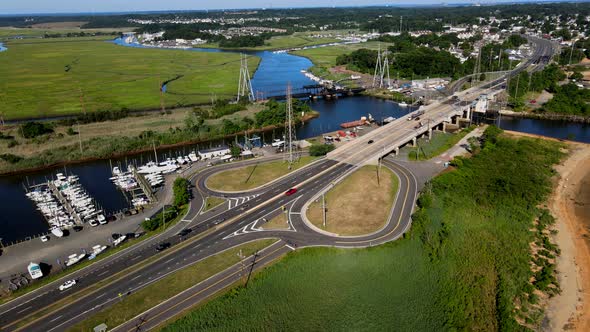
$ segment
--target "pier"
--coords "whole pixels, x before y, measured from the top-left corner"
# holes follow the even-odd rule
[[[55,197],[57,197],[61,204],[63,204],[67,211],[69,215],[73,217],[77,225],[81,225],[83,224],[82,220],[78,214],[73,208],[68,200],[62,195],[60,191],[51,180],[47,184],[47,185]]]
[[[133,169],[133,174],[137,181],[137,182],[147,198],[149,199],[150,203],[154,203],[158,201],[152,190],[152,186],[150,184],[145,178],[144,176],[138,173],[136,169]]]

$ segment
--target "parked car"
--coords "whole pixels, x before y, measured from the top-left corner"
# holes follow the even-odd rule
[[[72,287],[76,284],[76,280],[74,279],[64,282],[62,285],[59,286],[59,290],[62,291],[66,290]]]
[[[166,242],[162,243],[160,243],[156,248],[157,251],[162,251],[170,247],[171,245],[170,243]]]
[[[374,140],[370,140],[369,139],[368,144],[370,144],[374,143]]]
[[[44,236],[40,236],[42,237],[40,238],[42,242],[47,242],[50,238],[49,236],[45,235]]]
[[[297,188],[292,188],[287,191],[285,193],[286,196],[290,196],[296,193],[297,192]]]
[[[78,232],[82,230],[84,228],[81,226],[74,226],[73,229],[75,232]]]

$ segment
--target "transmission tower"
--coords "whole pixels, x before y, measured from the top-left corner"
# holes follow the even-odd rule
[[[391,85],[390,74],[390,66],[388,57],[388,53],[387,49],[386,49],[383,54],[383,59],[384,57],[382,69],[383,71],[381,76],[384,78],[386,77],[387,78],[386,82],[386,86],[388,89]]]
[[[247,97],[249,101],[254,101],[255,99],[254,93],[251,82],[250,74],[248,68],[247,60],[247,56],[243,54],[240,54],[241,58],[241,65],[239,81],[238,90],[237,101],[240,101],[240,97],[241,98]]]
[[[383,76],[382,57],[380,44],[379,43],[378,53],[376,63],[374,76],[373,83],[373,87],[377,87],[381,88],[383,83]]]
[[[297,147],[294,148],[293,146],[296,141],[296,136],[295,131],[293,111],[292,103],[291,88],[290,82],[287,86],[287,90],[286,95],[287,99],[286,111],[285,134],[284,157],[284,161],[288,162],[288,168],[291,169],[293,164],[298,158]]]

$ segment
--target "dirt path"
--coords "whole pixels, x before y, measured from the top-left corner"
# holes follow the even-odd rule
[[[549,203],[549,207],[552,213],[556,217],[558,233],[555,239],[561,250],[561,255],[557,262],[558,277],[562,290],[561,294],[550,300],[547,312],[547,323],[544,330],[553,331],[573,330],[578,331],[590,331],[590,186],[590,145],[581,143],[569,143],[570,149],[570,154],[564,162],[556,167],[560,175]]]

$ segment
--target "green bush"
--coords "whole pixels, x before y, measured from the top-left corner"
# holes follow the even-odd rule
[[[323,156],[335,149],[334,145],[330,144],[314,144],[309,148],[309,152],[311,156]]]
[[[185,178],[179,177],[174,181],[173,185],[174,201],[174,206],[179,207],[188,203],[190,199],[190,194],[189,190],[190,182]]]
[[[52,127],[48,124],[37,122],[26,122],[28,123],[22,124],[19,131],[24,138],[34,138],[48,133],[52,133],[53,131]]]
[[[18,163],[19,161],[23,160],[23,158],[19,156],[12,154],[1,154],[0,157],[0,159],[4,160],[12,164]]]

